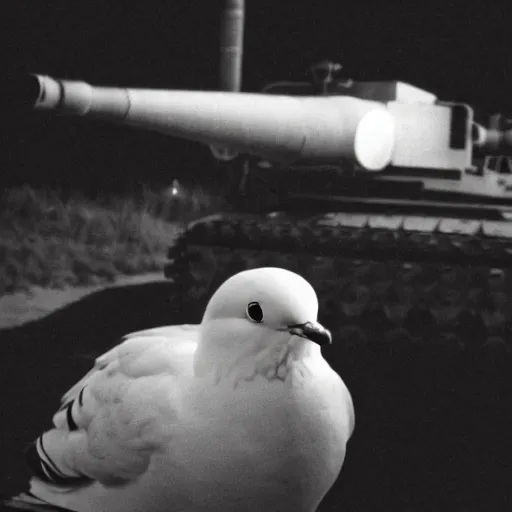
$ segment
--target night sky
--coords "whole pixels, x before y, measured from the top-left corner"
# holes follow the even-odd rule
[[[508,96],[512,79],[512,60],[509,55],[512,44],[511,16],[512,6],[509,2],[460,2],[323,0],[319,1],[247,0],[243,89],[249,91],[257,90],[270,81],[308,78],[307,68],[313,63],[326,57],[343,63],[345,73],[355,79],[400,79],[436,93],[442,99],[468,102],[482,113],[500,112],[512,114],[512,98]],[[218,0],[149,0],[136,2],[3,0],[0,9],[0,63],[4,78],[26,71],[84,80],[99,85],[204,89],[215,89],[217,82],[219,20],[222,2]],[[1,164],[4,183],[27,181],[35,183],[54,182],[79,185],[94,179],[103,186],[113,186],[129,176],[135,181],[154,180],[165,182],[171,176],[194,175],[199,183],[211,180],[212,168],[208,148],[145,132],[75,120],[20,113],[15,116],[9,109],[2,117]]]

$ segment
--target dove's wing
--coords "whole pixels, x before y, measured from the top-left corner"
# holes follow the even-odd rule
[[[193,355],[197,346],[198,326],[185,325],[157,328],[130,334],[118,345],[98,358],[93,369],[64,394],[61,407],[53,417],[54,428],[42,434],[28,450],[27,457],[30,465],[39,479],[50,484],[71,487],[96,480],[102,483],[115,484],[125,483],[143,473],[148,466],[153,451],[166,434],[165,427],[176,421],[176,412],[173,401],[177,380],[193,375]]]
[[[193,354],[197,346],[197,334],[199,326],[184,324],[185,325],[167,326],[159,327],[131,333],[124,336],[119,344],[97,358],[92,369],[63,395],[61,401],[62,407],[71,401],[76,399],[87,383],[94,375],[116,360],[121,356],[127,361],[129,360],[142,362],[146,361],[148,365],[148,371],[152,373],[158,372],[160,367],[156,361],[162,359],[162,350],[165,355],[163,360],[169,370],[177,375],[185,374],[189,372]],[[138,358],[143,355],[143,359]]]

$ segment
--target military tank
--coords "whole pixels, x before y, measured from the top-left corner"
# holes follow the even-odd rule
[[[354,396],[358,422],[342,477],[320,510],[382,510],[410,511],[437,510],[509,510],[512,499],[509,482],[512,447],[510,439],[512,384],[511,374],[512,288],[512,169],[508,157],[512,144],[512,132],[505,117],[495,114],[484,127],[469,104],[439,100],[433,93],[400,81],[366,82],[340,77],[342,66],[327,60],[312,66],[310,82],[272,82],[259,93],[241,93],[242,45],[244,25],[244,1],[226,1],[221,40],[220,91],[177,91],[93,87],[85,83],[32,74],[16,85],[21,97],[36,110],[80,116],[152,130],[209,145],[215,158],[226,166],[232,178],[228,194],[231,209],[192,222],[170,250],[165,275],[176,284],[176,307],[182,321],[196,322],[213,290],[227,277],[245,268],[274,265],[298,272],[313,284],[320,298],[320,321],[331,328],[337,342],[327,357],[345,379]]]

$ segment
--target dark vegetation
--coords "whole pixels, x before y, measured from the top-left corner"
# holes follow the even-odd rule
[[[132,275],[162,270],[168,248],[187,221],[221,207],[221,201],[201,188],[187,190],[177,183],[160,191],[144,187],[139,192],[110,195],[104,194],[88,197],[82,193],[26,185],[5,190],[0,198],[0,295],[29,288],[34,285],[51,288],[95,284],[112,281],[123,275]]]

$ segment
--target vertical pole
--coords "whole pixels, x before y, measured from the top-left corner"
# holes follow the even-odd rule
[[[221,23],[220,46],[219,87],[220,91],[236,92],[240,92],[241,88],[243,49],[244,22],[245,10],[245,0],[225,0]],[[229,161],[235,159],[238,154],[225,147],[219,147],[211,145],[210,148],[215,158],[221,161]]]
[[[242,65],[243,51],[244,19],[245,0],[225,0],[225,4],[222,16],[221,24],[220,45],[220,90],[238,92],[241,90]]]

